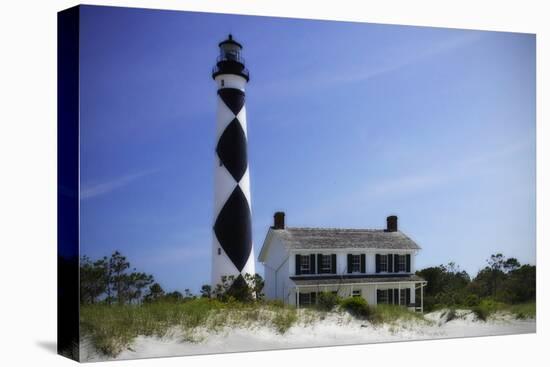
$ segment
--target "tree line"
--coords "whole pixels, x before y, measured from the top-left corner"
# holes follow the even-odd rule
[[[439,306],[454,306],[458,305],[477,306],[482,298],[510,304],[514,304],[534,301],[536,297],[536,265],[522,264],[515,258],[507,258],[501,253],[491,255],[486,261],[486,266],[478,272],[473,279],[457,265],[453,262],[435,267],[429,267],[415,272],[427,281],[424,297],[424,310],[429,311]]]
[[[216,298],[221,301],[237,300],[243,302],[249,302],[262,299],[263,295],[262,291],[264,284],[263,278],[258,274],[245,274],[236,278],[232,276],[222,277],[222,282],[214,287],[207,284],[203,285],[200,291],[200,296],[194,295],[189,289],[185,289],[183,295],[180,291],[166,292],[159,283],[155,281],[153,275],[131,269],[130,262],[119,251],[115,251],[111,256],[93,260],[86,256],[80,258],[80,304],[88,304],[105,303],[110,305],[139,304],[145,302],[169,301],[174,302],[185,301],[199,297]]]
[[[166,292],[159,283],[155,282],[153,275],[138,271],[130,266],[130,261],[117,250],[111,256],[93,260],[86,256],[80,259],[80,304],[104,303],[109,304],[139,304],[143,302],[170,301],[184,301],[199,297],[216,298],[221,301],[237,300],[243,302],[250,302],[263,299],[264,279],[258,274],[245,274],[236,278],[232,276],[222,278],[222,282],[214,287],[207,284],[202,286],[199,295],[194,295],[188,288],[182,293],[178,291]],[[455,263],[425,268],[415,273],[427,281],[424,296],[424,310],[429,311],[439,306],[453,306],[462,305],[471,307],[478,305],[483,298],[510,304],[514,304],[534,301],[536,297],[536,265],[520,264],[516,258],[507,258],[498,252],[486,260],[486,265],[473,279]]]
[[[183,298],[180,292],[174,292],[165,294],[159,284],[155,283],[153,275],[147,274],[143,272],[138,272],[134,267],[131,271],[130,262],[120,252],[116,251],[109,257],[104,257],[94,261],[87,256],[80,257],[80,300],[81,304],[92,304],[99,303],[116,304],[120,305],[125,304],[135,304],[151,300],[162,295],[162,297]]]

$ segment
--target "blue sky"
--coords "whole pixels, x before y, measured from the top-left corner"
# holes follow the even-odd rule
[[[453,261],[474,276],[491,254],[497,252],[535,264],[535,35],[525,34],[371,24],[84,6],[81,17],[81,253],[96,258],[120,250],[138,270],[149,272],[168,290],[189,288],[195,292],[209,280],[213,193],[214,143],[216,88],[210,74],[218,52],[217,45],[230,31],[242,45],[251,77],[247,90],[247,106],[254,245],[257,256],[275,211],[285,210],[288,226],[384,228],[386,215],[399,215],[399,227],[423,248],[416,261],[419,268]]]

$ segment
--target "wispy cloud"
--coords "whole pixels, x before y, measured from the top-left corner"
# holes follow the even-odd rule
[[[463,47],[477,41],[482,37],[480,33],[473,33],[463,36],[453,38],[437,44],[429,49],[415,53],[411,53],[409,57],[399,59],[376,68],[370,69],[358,69],[354,70],[350,68],[344,73],[334,74],[328,80],[331,84],[342,83],[360,82],[401,69],[408,66],[431,58],[440,54]]]
[[[483,154],[464,157],[453,162],[444,170],[433,170],[414,175],[393,178],[390,180],[382,180],[368,187],[368,191],[371,195],[396,194],[416,192],[422,190],[427,190],[461,178],[474,176],[477,177],[480,173],[485,172],[495,162],[510,156],[531,146],[532,142],[528,139],[527,139],[503,145],[500,149]]]
[[[478,41],[484,36],[480,33],[470,33],[465,35],[446,40],[436,44],[428,49],[416,52],[409,52],[407,57],[399,58],[394,58],[390,61],[381,65],[373,67],[367,67],[358,60],[354,61],[354,64],[346,68],[341,67],[336,70],[327,70],[314,74],[304,74],[302,78],[280,79],[266,85],[262,93],[281,94],[287,97],[289,93],[307,93],[320,88],[329,88],[337,85],[361,82],[393,72],[414,64],[430,59],[430,58],[468,45]]]
[[[375,182],[365,188],[362,193],[371,196],[395,195],[411,193],[434,188],[444,184],[464,177],[477,176],[482,172],[487,171],[487,167],[499,159],[508,157],[531,146],[532,142],[527,139],[504,145],[499,149],[479,155],[464,157],[453,162],[445,169],[431,170],[412,175],[408,175],[383,179]]]
[[[301,216],[307,218],[320,217],[335,213],[346,212],[374,199],[412,195],[416,195],[465,178],[476,177],[487,172],[489,167],[520,152],[533,146],[534,142],[529,138],[504,145],[499,149],[483,154],[468,156],[451,162],[443,169],[439,168],[427,170],[413,174],[379,178],[350,190],[346,190],[345,194],[336,196],[324,201],[317,206],[305,209]]]
[[[129,174],[123,176],[117,177],[108,181],[92,184],[81,187],[80,196],[81,200],[91,199],[92,198],[107,194],[111,192],[126,186],[138,179],[151,174],[159,170],[153,169],[155,170],[146,170]]]

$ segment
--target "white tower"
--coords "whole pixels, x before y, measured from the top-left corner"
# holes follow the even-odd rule
[[[255,265],[252,239],[249,170],[247,151],[247,133],[245,99],[245,87],[250,78],[241,55],[242,46],[229,35],[227,39],[219,44],[220,52],[212,74],[218,88],[216,128],[216,155],[214,172],[215,188],[211,285],[214,287],[221,282],[222,276],[232,276],[242,281],[241,274],[255,274]]]

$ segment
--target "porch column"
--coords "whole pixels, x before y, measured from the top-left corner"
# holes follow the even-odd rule
[[[402,304],[400,304],[401,292],[401,284],[399,281],[398,286],[398,300],[397,304],[400,305]]]
[[[423,292],[424,286],[426,284],[422,283],[421,290],[421,311],[423,314],[423,296],[424,290]]]
[[[296,306],[298,309],[300,305],[299,294],[299,289],[300,288],[296,287]]]

